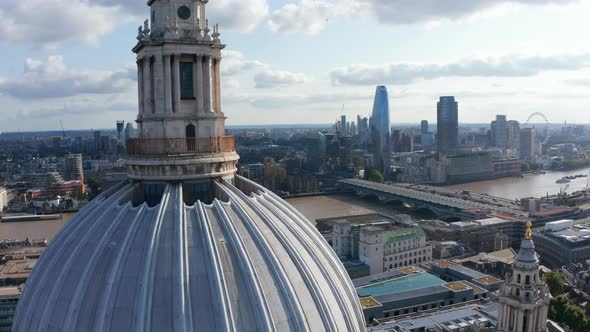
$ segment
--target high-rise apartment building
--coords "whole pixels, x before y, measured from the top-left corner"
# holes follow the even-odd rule
[[[507,122],[507,148],[512,149],[519,149],[520,145],[520,126],[519,122],[514,120],[511,120]]]
[[[65,157],[64,164],[64,176],[65,180],[79,180],[84,181],[83,165],[82,154],[70,154]]]
[[[493,137],[494,141],[493,140],[493,145],[497,147],[504,148],[504,149],[508,147],[508,137],[507,120],[505,115],[496,115],[496,119],[492,128]]]
[[[458,143],[458,104],[453,96],[441,96],[437,104],[437,149],[439,154],[449,154],[455,149]]]
[[[520,143],[519,141],[520,147],[519,154],[521,159],[528,159],[535,155],[536,145],[536,128],[522,128],[520,131]]]
[[[429,125],[427,120],[422,120],[421,123],[421,134],[425,134],[429,132]]]
[[[388,98],[388,94],[386,86],[381,85],[376,87],[376,90],[372,115],[370,121],[371,133],[373,140],[373,144],[374,164],[376,168],[385,174],[390,174],[391,170],[391,155],[393,151],[392,146],[392,142]]]

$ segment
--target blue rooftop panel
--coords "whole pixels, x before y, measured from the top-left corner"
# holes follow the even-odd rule
[[[359,297],[376,296],[424,288],[439,285],[445,284],[445,281],[429,273],[421,273],[412,275],[367,286],[356,288]]]

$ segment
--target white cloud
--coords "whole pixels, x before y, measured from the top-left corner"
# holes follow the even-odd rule
[[[55,49],[63,45],[75,45],[79,44],[96,45],[101,37],[110,32],[119,25],[134,21],[141,25],[143,18],[149,16],[149,10],[145,0],[0,0],[0,43],[8,45],[21,45],[44,49]],[[246,32],[251,30],[261,22],[268,13],[268,5],[267,0],[217,0],[210,2],[207,6],[207,15],[211,24],[219,22],[222,33],[224,29]]]
[[[242,53],[237,51],[228,50],[223,52],[223,57],[221,71],[223,75],[228,76],[233,76],[245,71],[257,68],[267,66],[260,61],[247,59]]]
[[[354,17],[367,16],[376,18],[379,22],[387,24],[410,24],[424,22],[434,22],[461,19],[461,18],[471,16],[499,6],[509,4],[532,5],[562,5],[582,1],[580,0],[302,0],[298,3],[287,3],[272,13],[267,23],[271,30],[277,32],[287,32],[300,31],[310,33],[317,33],[325,26],[327,21],[341,17]]]
[[[83,0],[1,0],[0,6],[0,43],[32,46],[38,48],[53,49],[65,43],[74,44],[82,43],[87,44],[96,44],[100,36],[112,31],[116,22],[123,19],[113,8],[102,7],[91,4]]]
[[[296,73],[287,71],[277,70],[270,68],[265,68],[265,69],[255,74],[254,79],[256,88],[273,88],[283,86],[287,86],[304,83],[306,79],[305,75],[301,73]]]
[[[239,0],[215,0],[209,2],[206,6],[206,14],[211,24],[219,23],[222,29],[228,29],[246,32],[251,30],[260,23],[263,18],[268,15],[268,4],[267,0],[251,0],[247,1]],[[89,0],[91,3],[106,7],[115,8],[122,12],[135,16],[143,17],[147,17],[149,13],[145,0]]]
[[[45,62],[29,58],[25,60],[23,77],[0,80],[0,94],[24,100],[67,97],[85,94],[112,94],[125,92],[135,87],[132,83],[136,76],[136,71],[133,66],[120,71],[109,71],[69,69],[65,64],[61,55],[50,56]]]
[[[361,7],[358,1],[343,0],[339,1],[311,0],[302,0],[299,4],[289,3],[274,11],[271,15],[267,23],[270,30],[276,32],[288,32],[301,31],[309,33],[317,33],[329,22],[330,18],[349,15],[353,13],[358,13]]]
[[[406,63],[375,65],[355,64],[337,68],[329,72],[333,85],[364,85],[387,84],[408,84],[420,79],[434,79],[444,77],[523,77],[538,75],[542,71],[563,70],[575,70],[590,66],[590,53],[573,55],[535,56],[508,56],[497,58],[467,59],[445,64],[410,64]]]
[[[419,1],[409,0],[361,0],[371,6],[376,17],[383,23],[398,24],[410,24],[420,22],[427,22],[459,19],[468,16],[496,7],[507,4],[534,5],[564,5],[570,3],[578,2],[580,0],[475,0],[423,0]]]

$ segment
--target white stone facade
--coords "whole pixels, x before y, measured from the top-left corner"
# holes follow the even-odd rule
[[[4,188],[0,187],[0,212],[3,212],[3,209],[7,206],[8,202],[8,197],[7,190]]]
[[[209,28],[205,13],[206,0],[153,0],[148,2],[151,14],[151,27],[147,20],[138,32],[138,43],[133,49],[137,56],[139,113],[137,120],[139,132],[138,138],[128,144],[129,156],[128,164],[130,178],[148,180],[197,179],[216,177],[231,178],[235,173],[238,156],[235,152],[233,137],[225,137],[225,117],[221,109],[220,73],[221,51],[225,46],[220,41],[218,27]],[[169,159],[170,155],[175,155],[174,161]]]
[[[389,231],[376,227],[366,227],[360,230],[359,251],[359,260],[370,266],[370,275],[384,272],[391,269],[419,264],[432,261],[432,245],[426,241],[426,236],[422,230],[418,228],[403,229],[410,233],[403,236],[395,236],[396,231]]]

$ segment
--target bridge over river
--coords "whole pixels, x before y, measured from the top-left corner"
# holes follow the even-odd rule
[[[346,190],[351,190],[363,195],[374,195],[383,200],[398,201],[413,205],[417,208],[427,208],[439,213],[450,213],[456,215],[465,215],[469,210],[473,211],[477,210],[483,212],[508,214],[514,216],[525,216],[526,214],[513,200],[476,193],[432,186],[401,183],[385,184],[358,179],[345,179],[339,181],[339,187]]]

